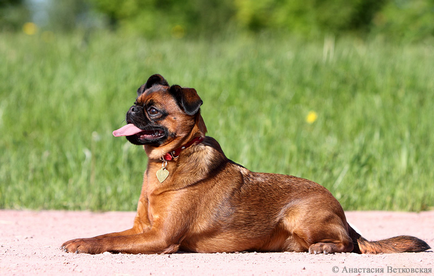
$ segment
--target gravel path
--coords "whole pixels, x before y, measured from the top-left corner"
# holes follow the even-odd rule
[[[58,249],[64,241],[74,238],[89,237],[109,232],[124,230],[132,226],[135,212],[112,212],[102,213],[59,211],[24,211],[0,210],[0,275],[176,275],[344,275],[434,275],[434,254],[432,250],[422,253],[387,254],[381,255],[338,254],[330,255],[312,255],[305,253],[256,253],[202,254],[179,253],[166,255],[136,255],[103,253],[99,255],[77,254],[69,254]],[[430,246],[434,248],[434,211],[418,213],[384,212],[375,211],[371,212],[346,212],[348,221],[360,231],[365,238],[375,240],[403,234],[416,236],[426,241]]]

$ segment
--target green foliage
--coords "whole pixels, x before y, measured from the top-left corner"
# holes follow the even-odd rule
[[[24,0],[0,0],[0,31],[16,31],[21,29],[24,22],[25,22],[31,19],[29,10],[27,6],[23,5]]]
[[[374,20],[375,25],[374,34],[382,34],[397,41],[402,41],[411,42],[421,40],[425,38],[434,36],[434,0],[395,0],[389,2],[382,11],[377,14]]]
[[[400,45],[344,39],[330,39],[305,43],[286,37],[263,37],[255,39],[241,36],[228,40],[222,38],[213,41],[177,39],[153,40],[104,34],[89,37],[85,44],[81,35],[57,36],[50,40],[44,40],[42,35],[0,34],[0,134],[0,208],[123,210],[134,210],[139,196],[143,172],[146,167],[146,157],[142,148],[130,144],[124,138],[113,138],[111,132],[124,124],[125,113],[135,100],[137,88],[152,74],[161,73],[170,83],[196,88],[204,102],[202,112],[210,134],[218,140],[228,157],[252,170],[295,175],[313,180],[327,187],[348,210],[386,209],[419,211],[432,208],[434,200],[433,180],[434,176],[434,137],[432,129],[434,114],[434,81],[431,70],[434,59],[433,47],[420,44]],[[313,110],[319,117],[309,124],[305,117]]]
[[[90,0],[94,4],[96,8],[108,16],[112,26],[117,28],[122,32],[144,35],[150,37],[182,37],[187,33],[192,34],[207,33],[212,34],[225,26],[231,15],[229,0],[211,0],[207,1],[193,0],[180,1],[176,0],[164,0],[160,1],[148,0],[127,0],[123,2],[107,0]]]
[[[265,0],[261,1],[249,0],[236,0],[235,4],[237,8],[237,19],[245,26],[250,29],[255,30],[266,28],[282,29],[294,33],[299,33],[305,35],[316,35],[319,33],[339,33],[347,31],[363,31],[368,28],[375,13],[381,9],[386,0],[359,0],[355,1],[339,0],[306,0],[302,1],[284,0],[279,1],[273,0]]]
[[[52,0],[46,3],[47,11],[47,15],[50,19],[48,29],[56,31],[68,31],[70,32],[78,28],[84,28],[88,25],[92,18],[87,14],[90,12],[85,0],[66,0],[58,1]]]
[[[256,32],[266,30],[277,30],[305,36],[317,36],[324,33],[332,33],[336,34],[345,32],[360,33],[366,33],[372,25],[373,18],[383,7],[387,0],[359,0],[355,1],[337,0],[261,0],[209,1],[187,0],[183,1],[173,0],[156,1],[148,0],[130,0],[119,2],[104,0],[92,0],[96,8],[108,16],[111,22],[123,32],[137,33],[149,36],[179,36],[185,33],[190,35],[205,34],[211,36],[228,28],[236,28]]]
[[[411,42],[433,39],[434,32],[434,0],[428,0],[250,0],[181,0],[132,0],[116,1],[108,0],[18,1],[6,0],[0,2],[0,30],[19,31],[24,23],[32,18],[29,10],[48,16],[37,21],[38,28],[50,31],[71,32],[77,29],[99,29],[106,27],[119,33],[143,36],[148,38],[193,37],[217,38],[221,35],[235,31],[252,34],[269,33],[296,36],[311,39],[316,39],[331,35],[337,37],[351,34],[360,38],[379,36],[389,40]]]

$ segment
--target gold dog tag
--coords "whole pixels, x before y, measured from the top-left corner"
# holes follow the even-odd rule
[[[164,167],[162,167],[162,168],[158,170],[156,174],[157,178],[159,181],[161,183],[165,181],[169,175],[169,171]]]

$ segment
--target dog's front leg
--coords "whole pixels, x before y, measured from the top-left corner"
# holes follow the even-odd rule
[[[151,228],[149,220],[147,218],[147,212],[145,213],[139,208],[144,205],[139,203],[139,206],[138,213],[134,221],[134,223],[133,227],[127,230],[119,232],[116,232],[100,235],[93,237],[93,239],[99,239],[108,237],[123,236],[127,236],[139,234],[149,230]]]
[[[122,232],[103,235],[92,238],[76,239],[64,243],[62,247],[66,252],[97,254],[105,252],[124,253],[131,253],[135,254],[140,253],[146,254],[159,253],[171,253],[177,251],[187,228],[183,223],[174,223],[174,219],[179,214],[171,214],[174,216],[162,216],[154,221],[153,225],[148,228],[147,221],[140,223],[140,216],[136,217],[135,225],[132,229]]]
[[[129,253],[136,254],[141,253],[145,254],[160,253],[172,253],[177,251],[179,247],[179,237],[177,242],[172,235],[161,235],[161,230],[153,229],[147,232],[139,234],[124,236],[108,236],[104,237],[102,236],[93,238],[77,239],[66,242],[62,247],[66,252],[77,253],[82,253],[97,254],[105,252],[124,253]]]

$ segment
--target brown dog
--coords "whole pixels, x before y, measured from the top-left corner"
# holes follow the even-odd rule
[[[76,239],[64,243],[62,247],[66,252],[91,253],[113,252],[136,253],[173,253],[179,250],[193,252],[280,251],[291,251],[317,253],[351,252],[370,253],[419,252],[430,248],[423,240],[409,236],[401,236],[374,242],[367,241],[348,225],[342,207],[329,191],[322,186],[308,180],[291,176],[252,172],[226,158],[217,141],[204,135],[207,130],[200,112],[202,101],[194,89],[181,87],[177,85],[170,86],[161,75],[153,75],[138,89],[138,97],[126,116],[127,125],[114,132],[114,136],[125,136],[132,144],[143,145],[149,159],[133,227],[128,230],[85,239]]]

